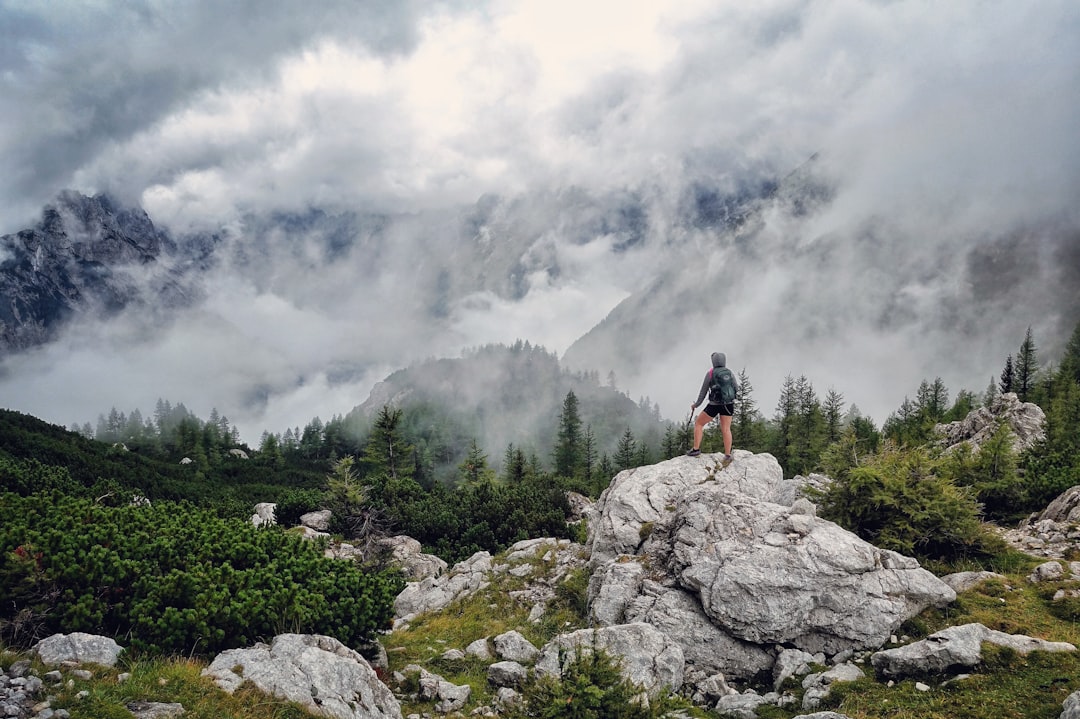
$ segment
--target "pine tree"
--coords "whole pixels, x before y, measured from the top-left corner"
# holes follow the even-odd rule
[[[636,443],[631,428],[628,426],[619,441],[614,458],[614,463],[616,471],[621,471],[633,467],[637,451]]]
[[[753,386],[744,367],[738,374],[738,400],[735,406],[735,411],[732,421],[732,433],[734,446],[753,451],[757,446],[755,439],[756,427],[761,419],[753,396]]]
[[[411,478],[413,473],[409,461],[413,451],[402,435],[401,426],[403,411],[384,405],[379,412],[363,454],[364,467],[368,475],[382,475],[391,480]]]
[[[1059,366],[1059,375],[1076,383],[1080,383],[1080,323],[1078,323],[1065,347],[1065,351]]]
[[[1036,350],[1031,327],[1029,326],[1026,333],[1025,338],[1016,357],[1014,386],[1020,401],[1027,401],[1035,385],[1035,377],[1038,369],[1036,355]]]
[[[555,472],[557,476],[566,477],[573,477],[577,468],[581,461],[581,426],[582,422],[578,410],[578,400],[573,391],[569,391],[564,400],[562,412],[560,419],[557,440],[554,452]]]
[[[843,427],[843,395],[833,388],[829,388],[823,407],[824,418],[825,422],[825,439],[828,444],[839,440]]]
[[[460,475],[465,482],[474,484],[490,479],[486,456],[475,439],[473,439],[470,444],[466,457],[458,467]]]
[[[770,451],[785,470],[785,476],[793,476],[796,472],[791,471],[791,464],[790,447],[794,433],[798,401],[794,378],[789,374],[785,378],[778,401],[774,418],[776,430],[771,442]]]
[[[1007,357],[1006,362],[1001,374],[999,384],[999,392],[1003,394],[1015,391],[1016,384],[1014,367],[1012,354]]]
[[[514,446],[513,443],[509,443],[504,454],[503,469],[505,481],[509,484],[516,484],[520,483],[524,480],[526,473],[526,458],[525,454],[521,449]]]
[[[581,465],[582,475],[586,486],[591,486],[596,468],[596,443],[595,436],[591,428],[591,425],[587,425],[582,436],[582,446]]]
[[[991,377],[988,386],[983,394],[982,403],[984,407],[989,407],[1000,393],[997,382],[994,377]]]

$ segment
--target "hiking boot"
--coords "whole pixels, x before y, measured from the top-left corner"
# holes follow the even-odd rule
[[[729,454],[725,454],[721,462],[721,468],[725,468],[733,462],[733,457]]]
[[[686,454],[686,456],[690,456],[692,457],[700,455],[701,453],[700,449],[690,449]]]

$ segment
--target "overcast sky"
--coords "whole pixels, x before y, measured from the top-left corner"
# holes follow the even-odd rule
[[[836,300],[860,291],[869,306],[851,334],[834,322],[827,352],[807,373],[821,389],[845,379],[844,395],[880,421],[921,378],[939,373],[916,347],[926,336],[913,323],[896,332],[867,318],[894,304],[937,315],[940,300],[975,301],[1002,281],[1002,254],[1061,282],[1061,310],[1078,310],[1077,275],[1061,268],[1080,259],[1080,5],[1073,0],[909,2],[866,0],[786,1],[496,0],[485,2],[219,0],[52,2],[0,0],[0,235],[29,227],[61,189],[113,193],[173,232],[228,228],[243,243],[243,217],[316,207],[396,213],[451,212],[489,193],[518,198],[579,188],[595,196],[652,188],[650,216],[661,217],[688,182],[787,173],[815,154],[837,192],[830,206],[799,224],[775,217],[768,232],[778,247],[830,245],[832,257],[852,256],[872,223],[883,263],[913,274],[903,297],[874,297],[865,254],[845,267],[863,276],[846,286],[842,272],[822,279],[822,291]],[[658,255],[647,251],[613,260],[604,242],[550,241],[562,271],[557,280],[538,272],[519,300],[481,293],[459,306],[436,335],[408,315],[386,327],[384,307],[410,301],[409,255],[427,235],[401,238],[402,256],[388,261],[386,276],[356,289],[347,268],[310,268],[287,251],[259,279],[228,262],[208,282],[209,302],[165,330],[127,322],[72,331],[59,345],[9,362],[0,403],[63,424],[90,421],[109,408],[151,410],[157,396],[185,403],[204,418],[214,406],[241,425],[246,440],[348,410],[365,399],[372,383],[408,362],[483,342],[525,338],[560,353],[646,281]],[[781,297],[812,301],[793,266],[766,257],[742,283],[743,305],[729,324],[746,336],[725,337],[756,379],[768,415],[782,376],[804,372],[809,346],[771,341],[767,355],[750,343],[776,322]],[[1006,305],[1007,316],[989,319],[975,306],[949,310],[978,317],[977,329],[998,328],[957,359],[951,382],[998,367],[1031,324],[1047,340],[1080,317],[1058,318],[1041,286],[1030,304]],[[627,391],[660,401],[666,415],[679,418],[713,347],[708,339],[678,346],[679,360],[633,380]],[[964,270],[962,292],[919,281],[952,262]],[[345,385],[333,385],[334,368],[362,366]],[[834,349],[859,346],[853,368]],[[935,321],[934,340],[956,334]]]

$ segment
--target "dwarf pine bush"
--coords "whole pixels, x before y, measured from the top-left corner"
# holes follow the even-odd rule
[[[393,600],[404,584],[397,572],[364,572],[352,563],[324,558],[321,543],[302,540],[275,527],[256,528],[243,520],[221,518],[207,510],[165,501],[143,506],[107,507],[90,500],[57,494],[23,496],[0,494],[0,638],[13,643],[57,632],[81,631],[123,638],[126,646],[151,652],[208,654],[270,638],[282,632],[326,634],[354,647],[390,623]]]
[[[952,480],[938,473],[937,462],[922,448],[904,449],[888,446],[832,483],[819,497],[821,515],[839,524],[879,547],[922,558],[951,560],[982,553],[986,536],[979,520],[980,508],[969,488],[957,486]]]

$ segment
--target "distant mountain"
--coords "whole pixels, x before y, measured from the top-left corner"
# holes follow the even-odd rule
[[[40,345],[54,338],[56,331],[80,312],[106,316],[134,306],[153,310],[192,302],[197,296],[183,269],[198,257],[181,254],[168,234],[156,228],[142,209],[121,207],[106,195],[88,197],[72,192],[64,192],[44,209],[41,221],[34,227],[0,238],[0,354]]]

